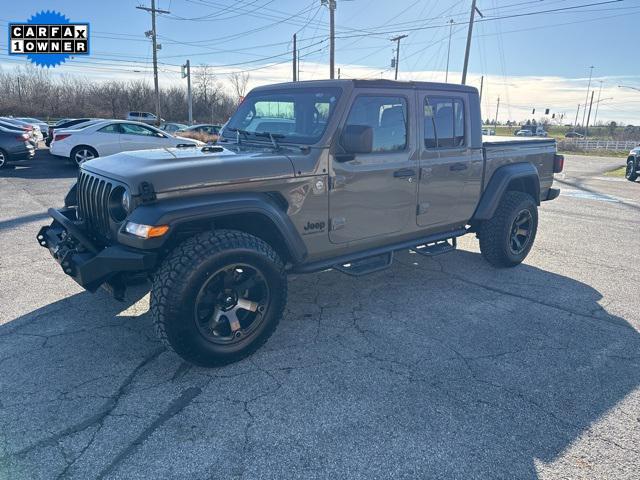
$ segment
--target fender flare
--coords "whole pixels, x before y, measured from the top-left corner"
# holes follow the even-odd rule
[[[492,218],[500,202],[510,183],[514,180],[527,180],[533,182],[533,196],[537,205],[540,205],[540,183],[537,169],[529,162],[511,164],[500,167],[495,171],[482,194],[480,201],[471,220],[487,220]]]
[[[294,263],[301,263],[307,255],[307,250],[305,245],[283,207],[269,194],[257,193],[233,193],[169,199],[141,205],[132,212],[127,221],[148,225],[170,225],[170,233],[182,224],[190,222],[213,220],[218,217],[248,213],[263,215],[272,223],[282,236],[286,248]],[[146,249],[153,248],[160,248],[168,239],[163,237],[147,240],[139,239],[123,232],[125,221],[122,226],[118,234],[118,241],[129,246]]]

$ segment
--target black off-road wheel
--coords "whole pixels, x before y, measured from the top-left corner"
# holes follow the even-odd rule
[[[482,223],[479,229],[480,249],[483,256],[492,266],[499,268],[512,267],[518,265],[525,259],[532,247],[536,236],[538,220],[537,206],[533,198],[524,192],[508,191],[504,195],[492,218]]]
[[[633,158],[629,158],[631,159],[628,159],[626,168],[625,173],[625,178],[630,181],[635,182],[638,177],[638,173],[637,172],[638,166],[636,162]]]
[[[154,277],[151,290],[150,308],[156,332],[163,343],[187,361],[205,367],[219,366],[238,361],[254,352],[265,343],[275,330],[283,313],[287,296],[287,282],[283,262],[273,248],[257,237],[236,230],[221,230],[201,233],[183,242],[165,259]]]

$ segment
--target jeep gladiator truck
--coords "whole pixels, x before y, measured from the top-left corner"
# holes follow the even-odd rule
[[[187,361],[208,367],[240,360],[260,347],[272,334],[282,316],[287,296],[287,274],[315,272],[331,268],[357,277],[390,266],[395,251],[409,249],[427,256],[454,250],[457,237],[475,232],[484,258],[494,267],[512,267],[523,261],[535,241],[539,202],[556,198],[560,190],[552,188],[553,174],[562,170],[564,157],[556,154],[555,140],[494,137],[483,143],[479,97],[476,88],[449,84],[371,80],[324,80],[271,85],[252,89],[223,129],[218,145],[125,152],[84,163],[62,209],[48,209],[54,222],[38,231],[37,240],[75,281],[91,292],[104,285],[121,299],[129,275],[147,275],[151,280],[150,310],[159,338]]]

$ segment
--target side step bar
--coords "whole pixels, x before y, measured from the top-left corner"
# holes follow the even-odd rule
[[[457,245],[457,238],[454,238],[425,244],[416,246],[410,250],[421,255],[428,256],[434,256],[450,252],[456,249]]]
[[[426,255],[432,255],[435,253],[426,253],[436,251],[443,253],[455,249],[456,243],[456,238],[468,233],[466,229],[462,228],[450,231],[439,234],[416,238],[392,244],[331,258],[291,266],[289,271],[292,273],[310,273],[330,269],[345,270],[337,267],[349,264],[351,269],[358,261],[367,260],[368,265],[376,264],[377,268],[370,271],[376,271],[385,268],[390,265],[393,257],[388,256],[391,252],[408,249],[413,250]],[[426,250],[419,248],[425,246],[429,246],[443,242],[447,242],[448,246],[441,246],[436,249],[430,248]],[[364,266],[350,270],[350,272],[361,271],[365,271]],[[376,258],[375,262],[372,257]]]
[[[343,264],[338,264],[333,266],[334,269],[351,276],[360,276],[383,270],[391,266],[393,261],[393,251]]]

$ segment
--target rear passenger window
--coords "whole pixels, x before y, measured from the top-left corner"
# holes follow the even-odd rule
[[[406,148],[407,140],[407,111],[406,100],[402,97],[380,96],[362,96],[357,97],[352,107],[347,120],[347,125],[359,125],[368,126],[373,129],[373,152],[382,152],[401,151]]]
[[[120,128],[119,124],[110,124],[98,130],[99,132],[104,133],[120,133]]]
[[[460,147],[465,145],[465,128],[464,103],[459,99],[436,97],[425,98],[424,113],[424,142],[426,148],[445,148]]]

